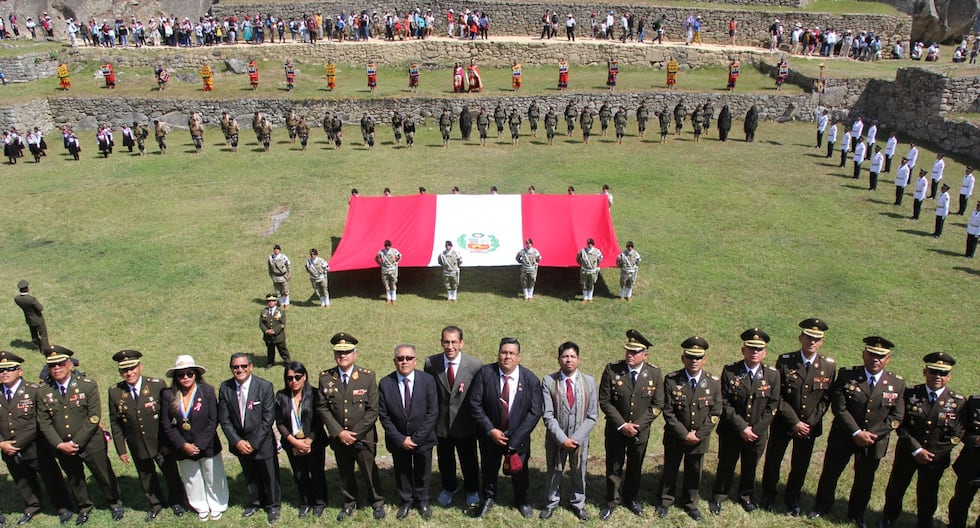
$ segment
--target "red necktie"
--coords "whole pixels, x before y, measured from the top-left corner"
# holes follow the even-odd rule
[[[447,371],[447,379],[450,389],[454,386],[455,378],[454,367],[454,363],[449,363]]]
[[[500,400],[502,405],[501,414],[501,429],[507,430],[509,422],[509,376],[503,376],[504,382],[501,391]]]
[[[566,398],[570,409],[574,406],[574,401],[575,401],[573,385],[571,378],[566,378]]]

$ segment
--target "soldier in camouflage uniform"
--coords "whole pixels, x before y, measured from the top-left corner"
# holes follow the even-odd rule
[[[376,254],[375,260],[379,265],[381,269],[382,280],[386,293],[386,304],[393,305],[397,303],[397,294],[398,264],[401,259],[401,253],[395,248],[393,248],[390,240],[385,240],[383,249]]]
[[[527,113],[527,117],[529,122],[529,126],[531,131],[531,137],[536,139],[536,135],[538,127],[538,122],[541,116],[540,113],[540,108],[535,100],[532,100],[528,108]]]
[[[616,132],[616,143],[621,145],[625,134],[625,130],[627,122],[627,113],[625,107],[620,106],[613,118],[613,120]]]
[[[647,122],[649,119],[649,111],[645,103],[646,102],[641,101],[640,105],[636,108],[636,116],[638,128],[638,134],[640,138],[644,138],[646,127]]]
[[[438,124],[442,137],[444,147],[448,149],[453,121],[452,115],[450,113],[448,108],[444,108],[442,113],[439,118]]]
[[[612,117],[612,112],[610,106],[607,101],[603,103],[600,107],[598,112],[600,120],[601,132],[601,136],[606,136],[609,124],[609,122]]]
[[[447,300],[454,303],[458,301],[457,294],[460,278],[460,267],[462,263],[462,258],[458,252],[454,250],[452,242],[447,240],[445,243],[445,250],[438,256],[438,261],[442,269],[444,284],[447,290]]]
[[[554,106],[551,106],[546,114],[544,118],[544,122],[546,130],[547,140],[547,145],[553,145],[555,135],[558,122],[558,117],[554,110]]]
[[[523,290],[524,299],[528,301],[532,299],[539,265],[541,259],[541,255],[535,247],[534,249],[532,239],[528,238],[525,242],[525,247],[517,253],[516,259],[520,266],[520,279]]]
[[[625,248],[617,257],[617,266],[621,269],[620,284],[620,301],[631,301],[634,286],[638,271],[638,266],[641,260],[641,256],[634,248],[634,242],[628,241]]]
[[[480,111],[476,119],[478,132],[480,139],[480,145],[485,147],[490,120],[485,108],[481,106]]]

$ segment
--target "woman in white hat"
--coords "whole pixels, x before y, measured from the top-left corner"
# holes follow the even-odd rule
[[[177,356],[174,367],[166,371],[166,375],[172,379],[171,387],[162,392],[161,423],[165,434],[174,447],[189,504],[198,514],[200,521],[218,520],[227,509],[229,496],[226,474],[221,456],[222,446],[217,434],[218,418],[216,391],[203,380],[205,368],[196,364],[191,355]]]

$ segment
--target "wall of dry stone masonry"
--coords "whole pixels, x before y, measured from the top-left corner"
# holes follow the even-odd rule
[[[54,76],[59,62],[46,53],[34,53],[11,57],[0,57],[0,68],[2,68],[8,82],[26,82]]]
[[[457,0],[436,0],[419,4],[424,11],[431,9],[436,18],[437,35],[446,33],[446,13],[451,7],[458,13],[468,9],[488,12],[491,22],[490,34],[537,36],[541,33],[540,17],[549,9],[561,13],[560,37],[564,38],[564,16],[571,12],[578,22],[577,35],[590,34],[590,14],[594,12],[602,16],[611,9],[618,13],[629,11],[646,18],[648,33],[654,19],[663,13],[668,17],[667,39],[683,40],[684,22],[689,15],[703,16],[702,37],[705,42],[718,43],[728,42],[728,22],[731,17],[736,17],[739,41],[747,45],[762,45],[768,42],[768,29],[774,17],[778,17],[788,27],[798,21],[805,25],[857,30],[872,30],[891,42],[899,39],[908,41],[911,30],[911,17],[904,16],[807,13],[776,7],[766,11],[742,10],[727,4],[708,3],[696,8],[658,7],[647,5],[593,3],[589,2],[563,3]],[[333,1],[320,2],[262,3],[235,5],[216,4],[211,8],[214,14],[221,17],[271,13],[299,17],[316,13],[334,17],[341,12],[350,12],[351,4]],[[371,11],[382,13],[389,11],[403,13],[407,6],[403,3],[382,2],[361,4]],[[739,0],[754,5],[761,3],[754,0]],[[793,4],[794,0],[771,0]]]

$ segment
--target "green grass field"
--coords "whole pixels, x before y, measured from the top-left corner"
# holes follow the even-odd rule
[[[0,168],[0,191],[8,205],[0,210],[0,281],[12,299],[17,281],[26,277],[43,305],[52,341],[75,349],[85,371],[105,388],[119,379],[111,355],[124,347],[143,350],[146,375],[162,375],[178,354],[191,354],[210,370],[205,378],[215,384],[230,376],[226,359],[234,351],[265,354],[256,319],[271,286],[263,261],[276,242],[295,263],[287,341],[293,356],[315,372],[333,365],[328,339],[334,332],[347,331],[361,340],[359,363],[384,375],[392,370],[391,351],[396,342],[416,343],[421,354],[438,353],[439,330],[452,323],[465,329],[466,352],[491,362],[501,336],[516,336],[523,342],[523,365],[542,376],[556,369],[556,345],[570,339],[582,345],[582,370],[598,377],[604,364],[621,358],[625,329],[637,328],[656,343],[649,360],[668,371],[680,368],[680,341],[700,333],[711,342],[706,369],[713,374],[740,357],[738,334],[756,325],[773,335],[768,360],[797,349],[798,321],[815,315],[831,325],[823,351],[843,365],[858,364],[864,335],[881,334],[898,344],[891,368],[914,384],[921,381],[922,355],[940,349],[960,358],[950,386],[964,393],[976,392],[980,373],[972,358],[980,338],[975,317],[977,263],[963,258],[965,217],[950,216],[942,240],[931,239],[934,201],[927,201],[921,221],[910,222],[911,196],[901,209],[892,206],[893,186],[886,176],[875,194],[867,191],[867,173],[857,182],[814,148],[813,124],[762,124],[755,143],[717,142],[714,128],[707,140],[694,144],[689,129],[663,146],[653,137],[638,139],[632,119],[625,145],[615,145],[612,137],[594,138],[589,146],[561,135],[551,148],[541,139],[524,138],[516,149],[506,137],[483,148],[456,139],[444,150],[433,126],[419,130],[415,150],[392,147],[390,127],[379,127],[380,146],[366,151],[355,126],[348,126],[343,150],[328,149],[321,130],[314,130],[310,150],[301,153],[278,128],[271,153],[261,153],[251,133],[243,130],[243,151],[231,154],[215,129],[207,131],[205,152],[195,156],[186,131],[172,133],[169,154],[140,157],[117,151],[106,161],[97,156],[93,134],[84,134],[81,162],[67,161],[58,137],[50,136],[50,154],[39,164],[25,161]],[[431,193],[448,193],[455,184],[465,193],[486,193],[493,184],[503,193],[520,193],[533,183],[541,193],[561,193],[571,184],[581,193],[595,193],[607,182],[616,196],[612,212],[620,244],[632,239],[644,259],[633,303],[617,303],[618,271],[604,270],[594,305],[579,304],[576,270],[542,269],[535,303],[522,301],[516,268],[464,269],[458,304],[446,304],[438,269],[403,269],[398,306],[385,306],[377,269],[331,274],[332,310],[315,308],[301,267],[310,246],[328,258],[343,231],[349,189],[376,196],[386,185],[396,194],[414,193],[421,184]],[[10,301],[0,315],[3,346],[26,356],[29,379],[41,367],[19,309]],[[707,518],[702,525],[761,527],[787,522],[790,518],[762,512],[749,516],[730,503],[721,519]],[[595,519],[604,492],[601,424],[594,430],[588,508]],[[655,422],[644,470],[642,501],[649,505],[660,472],[662,420]],[[534,433],[531,498],[536,509],[543,499],[543,425]],[[113,455],[129,509],[146,509],[134,472]],[[528,524],[510,507],[510,486],[503,480],[500,506],[485,522],[494,527]],[[237,461],[230,460],[233,506],[223,523],[238,522],[244,489]],[[824,445],[821,440],[805,490],[804,508],[811,506]],[[879,472],[870,512],[880,512],[891,455]],[[642,520],[621,509],[614,519],[623,526],[646,526],[656,517],[650,506]],[[339,505],[336,471],[329,456],[330,507],[325,518],[333,519]],[[4,473],[5,495],[0,504],[7,513],[21,509],[10,479]],[[461,512],[437,510],[432,523],[445,526],[464,520]],[[284,504],[295,504],[295,489],[283,456]],[[957,188],[964,164],[948,158],[945,177]],[[947,473],[937,515],[943,520],[954,477]],[[398,503],[390,470],[382,470],[383,487],[391,503]],[[705,462],[704,492],[714,479],[715,447]],[[258,369],[257,374],[282,385],[280,369]],[[94,527],[116,525],[102,509],[92,518]],[[282,524],[300,525],[293,506],[284,508]],[[684,514],[673,510],[666,525],[690,526]],[[271,214],[286,211],[289,215],[271,235]],[[353,526],[371,525],[369,511],[356,514]],[[125,525],[142,524],[142,512],[129,512]],[[156,524],[185,525],[166,513]],[[845,496],[851,480],[846,471],[838,493]],[[55,526],[56,518],[44,515],[35,525]],[[928,166],[935,155],[922,151],[919,163]],[[906,511],[914,511],[914,494],[906,495]],[[390,467],[385,449],[378,448],[383,467]],[[560,511],[555,518],[572,523],[571,513]],[[741,139],[741,121],[736,121],[732,136]],[[833,516],[845,517],[840,500]],[[832,526],[825,519],[807,525]],[[413,514],[406,524],[421,524]]]

